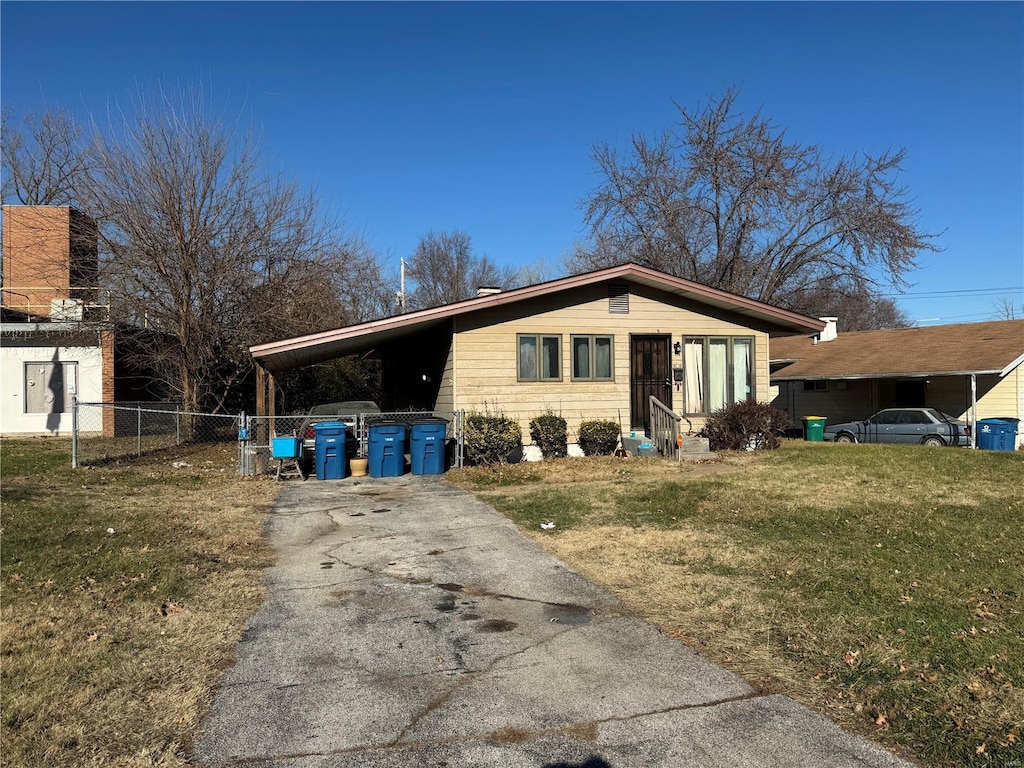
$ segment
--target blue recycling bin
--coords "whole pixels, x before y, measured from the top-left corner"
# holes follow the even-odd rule
[[[447,420],[440,418],[431,417],[415,420],[410,423],[410,458],[412,474],[417,475],[443,474],[445,459],[445,441],[447,429]]]
[[[368,468],[370,477],[396,477],[404,474],[405,464],[405,446],[407,430],[403,422],[379,421],[368,423]]]
[[[346,475],[347,462],[346,457],[346,449],[347,431],[345,425],[340,422],[322,422],[314,425],[315,434],[314,445],[316,475],[318,480],[343,479]]]
[[[977,433],[977,447],[983,449],[1001,451],[1012,451],[1016,450],[1017,425],[1018,419],[1001,419],[991,418],[979,420],[976,425]]]

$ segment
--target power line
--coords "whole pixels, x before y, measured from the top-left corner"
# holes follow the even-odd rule
[[[1008,286],[1004,287],[981,288],[913,293],[901,293],[881,294],[883,298],[902,299],[923,299],[978,296],[993,296],[1024,291],[1024,286]]]
[[[927,323],[945,323],[951,320],[975,319],[979,318],[987,320],[993,320],[1006,319],[998,317],[997,313],[988,312],[984,313],[978,313],[965,315],[949,316],[932,318],[920,319],[913,321],[918,324]]]

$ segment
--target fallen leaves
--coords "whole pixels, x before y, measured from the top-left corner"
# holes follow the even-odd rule
[[[173,613],[183,613],[185,609],[179,604],[175,602],[165,602],[160,607],[159,612],[161,616],[165,617]]]

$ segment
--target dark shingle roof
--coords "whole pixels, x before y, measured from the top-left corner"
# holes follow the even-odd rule
[[[1024,358],[1024,320],[991,322],[845,333],[830,341],[814,344],[810,337],[772,338],[770,348],[771,362],[795,361],[772,374],[772,381],[803,379],[830,379],[982,373],[1004,373],[1015,363],[1020,364]]]

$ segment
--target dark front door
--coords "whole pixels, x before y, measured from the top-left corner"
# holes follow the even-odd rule
[[[672,393],[669,346],[670,339],[668,335],[631,336],[631,403],[630,424],[632,430],[642,430],[649,434],[650,424],[650,411],[649,396],[653,395],[667,406],[672,407]]]

